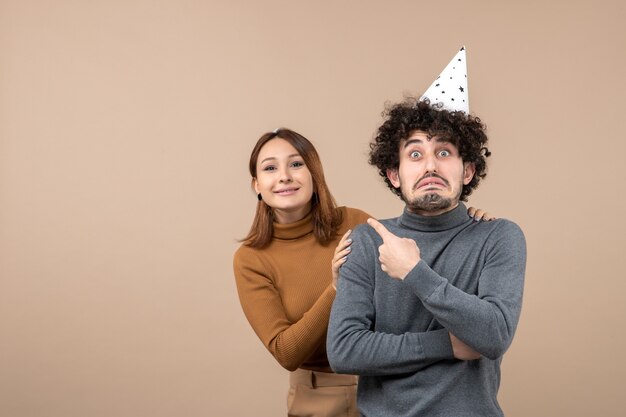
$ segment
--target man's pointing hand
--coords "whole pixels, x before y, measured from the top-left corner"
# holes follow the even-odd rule
[[[420,250],[414,240],[406,238],[399,238],[388,230],[381,223],[371,218],[366,221],[379,235],[382,239],[383,243],[379,248],[379,258],[381,265],[381,269],[385,272],[392,278],[403,280],[406,276],[417,264],[421,260]]]

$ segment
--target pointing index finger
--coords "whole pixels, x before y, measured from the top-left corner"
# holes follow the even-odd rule
[[[384,241],[388,238],[395,235],[388,231],[388,230],[384,225],[375,219],[371,218],[370,217],[367,221],[367,222],[379,235],[383,240]]]

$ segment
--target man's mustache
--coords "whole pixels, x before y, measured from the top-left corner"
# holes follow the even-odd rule
[[[413,190],[415,190],[418,188],[418,184],[423,180],[427,178],[432,178],[434,177],[439,179],[444,182],[445,186],[449,186],[449,182],[444,178],[438,174],[436,173],[429,173],[418,179],[414,185]]]

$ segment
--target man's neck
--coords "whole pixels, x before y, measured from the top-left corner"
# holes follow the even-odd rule
[[[457,201],[455,204],[449,207],[443,209],[435,210],[412,209],[410,206],[407,206],[407,210],[412,213],[422,216],[429,217],[433,217],[438,216],[444,214],[453,210],[458,206],[459,202]]]

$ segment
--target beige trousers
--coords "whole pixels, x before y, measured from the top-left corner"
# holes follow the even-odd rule
[[[357,377],[352,375],[343,375],[298,369],[290,374],[290,387],[287,400],[288,412],[288,417],[358,417],[359,413],[356,404]]]

